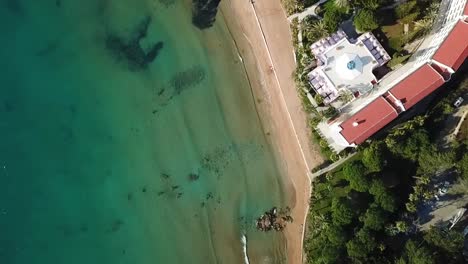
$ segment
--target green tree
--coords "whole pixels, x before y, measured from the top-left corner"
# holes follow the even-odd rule
[[[314,42],[320,39],[327,37],[329,34],[327,27],[327,26],[324,20],[320,20],[314,22],[310,24],[305,31],[307,39],[311,42]]]
[[[417,211],[417,209],[416,202],[414,201],[410,201],[406,203],[405,206],[407,211],[413,213]]]
[[[440,2],[434,1],[433,1],[425,11],[424,13],[424,17],[421,19],[415,22],[415,28],[414,28],[416,37],[417,36],[421,36],[427,34],[431,30],[433,25],[437,18]],[[450,104],[447,105],[451,108]],[[416,12],[417,15],[420,12]]]
[[[379,27],[379,23],[377,18],[372,10],[367,9],[363,9],[358,12],[358,13],[354,18],[354,19],[353,23],[358,31],[362,32],[371,31],[378,28]]]
[[[424,235],[424,239],[429,245],[433,247],[437,250],[442,252],[449,256],[455,257],[458,253],[458,257],[462,257],[460,254],[463,248],[464,237],[462,232],[451,230],[442,230],[433,226],[430,230],[426,231]]]
[[[365,246],[369,252],[376,248],[377,246],[375,236],[373,231],[365,227],[362,227],[356,234],[356,236],[359,240],[365,244]]]
[[[462,158],[457,164],[457,168],[460,170],[460,174],[464,179],[468,179],[468,153],[465,153]]]
[[[435,261],[429,249],[420,243],[418,243],[412,240],[408,240],[405,245],[405,249],[403,255],[398,262],[399,263],[418,264],[435,264]]]
[[[396,230],[400,233],[406,233],[408,231],[409,227],[407,222],[403,221],[396,221],[395,224]]]
[[[380,196],[377,197],[377,203],[385,210],[389,212],[395,212],[396,208],[396,202],[394,197],[391,193],[387,192],[383,192]]]
[[[356,5],[365,9],[374,10],[378,9],[381,5],[382,4],[382,0],[355,0],[355,3]]]
[[[335,197],[332,201],[331,209],[333,222],[337,225],[347,225],[351,223],[354,216],[354,211],[352,210],[348,200],[344,198],[339,198]]]
[[[453,151],[445,152],[438,152],[435,146],[431,145],[431,146],[421,149],[419,154],[418,161],[419,166],[418,169],[419,172],[424,174],[427,173],[434,173],[438,171],[443,171],[454,166],[455,154]]]
[[[337,263],[337,261],[340,257],[340,249],[337,247],[325,241],[322,245],[321,243],[319,250],[309,257],[314,257],[314,263]]]
[[[338,9],[334,8],[327,8],[324,14],[323,20],[326,26],[328,33],[332,33],[337,31],[338,29],[339,24],[343,21],[344,15]]]
[[[356,233],[355,238],[347,242],[346,247],[348,255],[349,256],[354,259],[365,260],[370,253],[377,247],[377,244],[374,235],[370,230],[366,228],[362,228]]]
[[[369,189],[369,193],[371,193],[374,197],[375,202],[380,205],[383,209],[390,212],[394,212],[396,209],[396,203],[395,199],[390,192],[388,192],[382,180],[380,179],[374,179],[371,184]]]
[[[314,97],[315,102],[319,105],[322,105],[323,103],[323,97],[319,94],[315,94]]]
[[[314,97],[314,99],[318,105],[322,105],[323,103],[323,97],[319,94],[315,94]]]
[[[354,99],[354,95],[349,90],[345,89],[343,90],[339,90],[339,98],[343,103],[347,103]]]
[[[358,239],[355,238],[347,242],[346,247],[348,256],[352,258],[359,258],[357,259],[365,258],[369,253],[366,249],[365,245]]]
[[[385,211],[383,210],[378,206],[374,204],[369,207],[364,215],[360,217],[360,220],[364,223],[364,227],[374,230],[378,231],[383,229],[385,224],[387,220],[387,216]]]
[[[384,161],[384,144],[381,142],[373,142],[368,148],[364,149],[363,154],[362,161],[365,166],[372,172],[375,172],[380,171],[383,169]]]
[[[333,224],[329,226],[327,230],[326,235],[328,239],[333,245],[338,245],[336,246],[343,245],[347,240],[347,235],[345,231],[342,226],[338,225],[333,225]]]
[[[297,12],[301,12],[304,10],[304,6],[303,1],[291,0],[281,0],[282,3],[284,8],[288,14],[289,15],[291,15]]]
[[[409,136],[405,133],[401,136],[396,139],[397,143],[393,145],[387,144],[388,149],[395,154],[407,159],[414,161],[417,161],[419,154],[420,149],[428,148],[431,144],[429,138],[429,136],[426,130],[422,128],[419,128],[410,135]],[[404,131],[408,129],[404,129]]]
[[[316,236],[305,241],[305,250],[309,259],[316,263],[335,263],[340,256],[340,248],[337,246],[329,242],[327,237],[324,233],[320,235]]]
[[[361,162],[357,161],[356,161],[345,164],[342,170],[343,174],[347,181],[349,181],[351,188],[352,188],[357,191],[362,192],[366,192],[369,187],[370,182],[369,181],[365,174],[366,171],[364,166]]]
[[[334,0],[334,4],[339,8],[349,8],[350,4],[349,0]]]
[[[375,196],[379,196],[386,192],[386,188],[382,180],[380,179],[376,179],[372,180],[369,190],[369,193]]]
[[[415,21],[415,25],[414,29],[417,33],[421,35],[426,33],[430,31],[432,27],[434,20],[425,17],[425,18]]]
[[[325,110],[323,111],[323,115],[327,118],[331,118],[335,117],[338,113],[338,110],[332,106],[330,106]]]
[[[440,2],[436,1],[432,1],[427,9],[426,8],[425,14],[425,18],[431,19],[431,20],[435,21],[437,18],[439,10],[440,4]]]
[[[413,13],[419,13],[419,9],[418,4],[416,0],[412,0],[402,4],[397,5],[396,10],[395,8],[395,13],[397,17],[397,18],[402,19],[405,17],[406,17]]]

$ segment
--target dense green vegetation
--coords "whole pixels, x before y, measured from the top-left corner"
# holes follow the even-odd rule
[[[386,136],[360,147],[358,158],[349,161],[335,170],[314,180],[314,188],[308,220],[305,248],[309,263],[447,263],[464,263],[462,254],[463,238],[461,230],[456,228],[449,230],[435,226],[426,231],[419,231],[416,225],[419,221],[416,209],[421,207],[426,200],[433,198],[436,191],[434,185],[440,175],[447,171],[455,171],[459,182],[468,180],[468,140],[456,141],[446,150],[440,150],[437,144],[440,131],[446,119],[454,110],[450,105],[454,98],[468,91],[468,77],[461,81],[455,80],[456,85],[454,89],[441,92],[442,99],[438,102],[424,115],[415,117],[393,128]]]
[[[326,26],[328,33],[332,33],[337,31],[340,24],[350,16],[350,10],[347,6],[341,7],[336,5],[334,1],[328,1],[324,6],[323,20]]]
[[[372,10],[367,9],[363,9],[359,11],[355,17],[353,22],[357,30],[361,32],[371,31],[378,28],[379,27],[379,23],[375,14]]]
[[[348,152],[340,153],[334,153],[329,147],[326,141],[322,139],[315,129],[319,122],[332,120],[340,114],[336,108],[324,105],[323,98],[312,90],[306,77],[308,73],[317,66],[317,62],[309,47],[315,42],[327,36],[336,31],[343,22],[352,20],[357,29],[361,31],[372,31],[392,57],[387,66],[392,68],[406,61],[412,54],[402,48],[409,42],[421,35],[412,34],[404,35],[403,26],[395,14],[398,6],[398,15],[404,17],[417,13],[419,18],[424,18],[417,21],[409,28],[430,27],[431,23],[426,23],[436,15],[437,5],[430,4],[436,0],[410,0],[409,4],[393,6],[388,6],[394,2],[390,0],[332,0],[318,6],[316,12],[319,17],[308,16],[299,22],[297,18],[291,22],[291,28],[296,59],[298,63],[293,75],[299,95],[302,101],[304,109],[309,117],[309,124],[312,131],[312,141],[320,147],[320,151],[324,159],[325,163],[313,169],[315,171],[340,158],[346,156]],[[307,6],[314,4],[317,0],[306,1],[296,0],[282,0],[289,13],[300,12]],[[339,98],[342,103],[346,103],[353,99],[351,94],[342,93]],[[312,105],[307,96],[309,92],[316,104]],[[302,40],[299,44],[299,28],[301,30]],[[410,2],[416,2],[418,9]],[[425,32],[422,28],[419,32]],[[428,12],[419,12],[423,10]]]

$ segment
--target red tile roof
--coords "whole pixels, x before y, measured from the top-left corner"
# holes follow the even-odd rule
[[[465,16],[468,16],[468,1],[465,6],[464,13]]]
[[[430,66],[436,70],[444,79],[445,80],[449,80],[451,76],[452,73],[449,70],[449,69],[440,65],[435,63],[431,63]]]
[[[390,91],[394,96],[402,102],[406,109],[410,108],[425,97],[434,91],[444,83],[442,76],[433,68],[429,65],[425,64],[396,85]]]
[[[396,118],[398,115],[396,111],[384,98],[380,96],[375,100],[350,118],[341,124],[342,129],[341,133],[350,145],[351,143],[359,144],[363,142],[372,135]],[[355,122],[359,124],[356,126],[352,126]]]
[[[450,67],[455,70],[457,70],[468,56],[468,24],[462,21],[459,21],[442,44],[436,52],[433,59],[445,65]],[[466,14],[466,7],[465,12]]]

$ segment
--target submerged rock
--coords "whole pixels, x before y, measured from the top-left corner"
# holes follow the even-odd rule
[[[191,173],[188,175],[189,181],[194,181],[198,180],[200,176],[198,174],[194,173]]]
[[[170,83],[174,90],[174,94],[172,95],[178,95],[183,91],[188,88],[195,86],[204,80],[205,76],[205,70],[199,65],[197,65],[182,71],[178,72],[174,75],[172,77]]]
[[[145,51],[140,45],[140,41],[146,37],[151,20],[150,16],[144,18],[140,24],[136,27],[135,34],[128,40],[122,37],[112,33],[108,33],[106,39],[106,47],[118,61],[124,61],[128,65],[129,69],[134,71],[143,70],[147,68],[151,62],[153,62],[163,47],[163,42],[160,41],[152,45],[149,51]]]
[[[200,65],[196,65],[174,73],[168,83],[163,87],[158,87],[154,89],[154,101],[156,104],[154,111],[158,112],[168,105],[171,101],[175,99],[179,96],[186,90],[199,86],[203,81],[206,77],[206,72],[204,68]]]

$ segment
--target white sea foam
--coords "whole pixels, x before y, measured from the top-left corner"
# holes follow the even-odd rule
[[[243,247],[244,259],[244,263],[246,264],[250,264],[247,252],[247,238],[245,234],[243,234],[241,238],[242,245]]]

